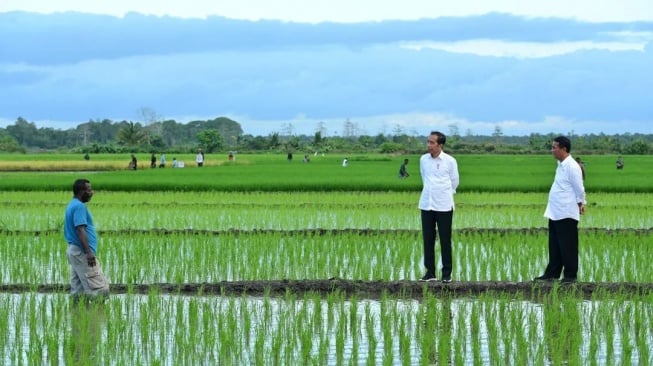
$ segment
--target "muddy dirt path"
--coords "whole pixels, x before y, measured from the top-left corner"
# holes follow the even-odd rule
[[[575,293],[580,297],[589,298],[595,293],[619,296],[645,295],[653,294],[653,283],[578,283],[570,285],[561,285],[557,283],[510,282],[454,282],[447,284],[436,282],[402,281],[368,281],[337,279],[326,280],[280,280],[258,281],[227,281],[212,283],[189,283],[181,284],[163,283],[141,284],[111,284],[111,294],[131,293],[147,294],[151,292],[187,295],[240,295],[261,296],[267,294],[274,296],[281,296],[289,292],[296,294],[313,293],[324,295],[332,293],[338,293],[359,298],[380,298],[384,293],[393,297],[410,298],[421,298],[426,291],[438,295],[458,297],[471,297],[483,294],[512,294],[518,297],[529,298],[548,293],[556,288]],[[19,284],[0,285],[0,292],[20,293],[25,292],[53,293],[69,291],[69,286],[64,284],[43,284],[39,285]]]

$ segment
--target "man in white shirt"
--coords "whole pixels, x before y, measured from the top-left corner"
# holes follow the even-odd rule
[[[578,264],[578,222],[585,209],[585,193],[581,168],[570,154],[571,142],[567,137],[559,136],[553,139],[551,153],[558,161],[554,180],[549,193],[548,203],[544,215],[548,218],[549,240],[548,246],[549,252],[549,262],[543,275],[534,279],[537,281],[555,281],[563,274],[562,284],[573,283],[577,280]]]
[[[203,166],[204,158],[204,154],[202,150],[203,149],[199,149],[197,154],[196,157],[196,162],[198,167],[202,167]]]
[[[442,271],[442,283],[451,283],[452,263],[452,253],[451,238],[454,203],[453,197],[459,184],[459,174],[456,160],[442,150],[447,138],[442,132],[435,131],[430,133],[427,143],[428,152],[420,157],[420,170],[423,183],[423,187],[418,206],[421,211],[421,217],[423,240],[425,274],[420,280],[425,281],[436,281],[435,271],[435,249],[436,233],[438,229],[441,249]]]

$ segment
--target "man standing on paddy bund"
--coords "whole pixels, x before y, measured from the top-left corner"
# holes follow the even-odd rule
[[[64,236],[68,245],[66,253],[71,273],[70,282],[74,305],[78,303],[83,297],[93,298],[105,298],[109,293],[109,287],[108,282],[101,269],[100,264],[96,257],[98,245],[97,236],[92,216],[86,205],[91,199],[93,195],[89,179],[77,179],[73,185],[74,197],[69,203],[65,211],[64,224]]]
[[[454,205],[454,195],[459,184],[459,174],[456,160],[442,150],[447,138],[442,132],[435,131],[430,133],[427,142],[428,152],[420,157],[420,170],[423,183],[423,187],[418,205],[421,212],[421,220],[422,226],[425,274],[420,280],[425,281],[435,281],[435,251],[436,231],[439,230],[442,266],[442,283],[451,283],[452,263],[452,247],[451,240]]]
[[[543,275],[535,278],[535,281],[553,281],[558,279],[563,272],[564,276],[561,283],[573,283],[577,280],[578,264],[578,222],[585,209],[585,193],[581,168],[570,154],[571,142],[567,137],[559,136],[553,139],[551,153],[558,161],[554,180],[549,193],[548,203],[544,215],[548,220],[549,241],[548,239],[549,262]]]
[[[196,162],[198,167],[202,167],[204,162],[204,154],[202,150],[203,149],[199,149],[197,154],[196,157]]]

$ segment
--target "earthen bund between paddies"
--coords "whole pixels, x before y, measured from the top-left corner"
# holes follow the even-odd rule
[[[437,296],[458,297],[472,297],[487,294],[505,295],[511,294],[519,298],[536,298],[554,291],[563,291],[588,299],[595,293],[612,294],[616,296],[645,295],[653,293],[653,283],[587,283],[561,284],[557,282],[547,282],[543,283],[525,282],[492,281],[478,282],[455,281],[448,283],[415,281],[411,280],[387,281],[367,281],[333,278],[321,280],[265,280],[243,281],[225,281],[210,283],[189,283],[111,284],[110,289],[112,294],[136,293],[145,294],[153,292],[163,294],[229,296],[239,295],[262,296],[282,296],[288,293],[300,294],[311,293],[326,295],[334,293],[361,298],[380,298],[385,295],[402,298],[421,298],[426,292]],[[69,291],[69,284],[5,284],[0,286],[0,292],[19,293],[27,292],[50,293],[60,293]]]
[[[424,282],[413,280],[384,281],[380,280],[357,280],[341,278],[317,279],[242,280],[199,283],[139,283],[125,284],[115,283],[110,285],[111,294],[136,293],[140,294],[159,293],[163,294],[229,296],[239,295],[260,296],[282,296],[288,293],[300,294],[311,293],[326,295],[336,293],[351,297],[372,299],[387,296],[403,298],[420,298],[428,293],[444,297],[473,297],[483,295],[501,295],[510,294],[518,298],[536,298],[554,291],[562,291],[577,295],[580,298],[590,299],[594,294],[601,294],[628,297],[653,293],[653,283],[613,282],[580,282],[569,284],[563,284],[557,281],[553,282],[472,281],[456,280],[450,283],[432,282]],[[331,230],[322,229],[308,230],[233,230],[221,231],[199,230],[134,230],[104,231],[103,235],[114,233],[138,235],[152,233],[167,235],[181,233],[195,235],[210,235],[268,233],[282,232],[287,235],[321,235],[346,232],[366,235],[368,230],[361,229]],[[0,292],[11,293],[37,292],[42,293],[64,293],[70,290],[69,284],[0,284]],[[498,229],[490,231],[531,233],[546,230],[541,228],[529,229]],[[653,229],[625,229],[625,231],[650,234]],[[35,231],[34,236],[49,234],[57,231]],[[623,230],[608,230],[616,235]],[[474,231],[478,229],[469,228],[458,231]],[[605,229],[594,229],[594,231],[605,231]],[[394,233],[398,230],[387,230]],[[593,229],[583,229],[588,232]]]

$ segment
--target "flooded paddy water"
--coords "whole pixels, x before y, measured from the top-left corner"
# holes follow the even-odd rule
[[[69,195],[45,193],[38,199],[7,195],[0,217],[4,227],[0,234],[0,340],[0,365],[56,364],[149,365],[286,365],[412,365],[451,364],[576,365],[653,364],[653,279],[649,260],[653,246],[651,221],[645,196],[604,195],[583,220],[579,283],[571,287],[536,285],[529,281],[546,266],[546,239],[540,194],[507,195],[462,195],[456,215],[454,282],[447,285],[414,281],[423,274],[419,224],[412,196],[404,194],[354,195],[334,193],[317,199],[314,194],[206,194],[197,199],[194,194],[106,193],[93,200],[92,211],[101,228],[102,246],[98,255],[111,282],[111,296],[102,306],[74,309],[67,293],[68,267],[62,252],[61,210]]]
[[[362,297],[337,291],[326,294],[310,292],[275,295],[195,295],[163,293],[152,286],[146,294],[132,292],[113,294],[103,305],[91,304],[89,308],[74,309],[68,294],[57,292],[0,293],[0,362],[7,365],[40,364],[94,364],[117,365],[150,364],[167,365],[190,364],[315,364],[335,365],[496,364],[649,364],[653,359],[653,303],[650,295],[626,294],[611,294],[609,298],[585,299],[556,285],[545,289],[535,297],[524,297],[523,293],[489,293],[469,296],[436,290],[440,284],[423,287],[424,291],[411,298],[387,295]]]

